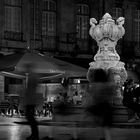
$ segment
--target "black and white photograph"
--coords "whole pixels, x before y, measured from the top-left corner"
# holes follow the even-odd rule
[[[140,140],[140,0],[0,0],[0,140]]]

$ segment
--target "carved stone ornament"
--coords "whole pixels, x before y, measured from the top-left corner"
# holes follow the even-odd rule
[[[110,72],[114,75],[116,74],[121,76],[121,84],[122,82],[123,84],[127,77],[127,74],[124,65],[125,65],[124,63],[120,61],[120,57],[117,53],[115,49],[117,42],[125,33],[125,30],[123,26],[125,20],[123,17],[119,17],[116,21],[112,19],[111,15],[107,13],[106,13],[99,22],[99,24],[97,24],[97,20],[95,18],[91,18],[90,21],[91,29],[90,27],[89,33],[94,40],[96,40],[97,44],[99,47],[97,53],[94,57],[94,62],[89,63],[90,66],[87,74],[87,78],[91,83],[93,78],[92,71],[99,68],[100,68],[104,69]]]

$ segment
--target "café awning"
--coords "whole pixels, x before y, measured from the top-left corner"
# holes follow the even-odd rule
[[[18,53],[6,56],[5,56],[1,59],[0,60],[0,68],[1,74],[6,76],[13,77],[21,79],[23,79],[26,77],[25,68],[25,64],[33,64],[35,65],[35,69],[34,71],[39,75],[42,80],[55,78],[62,77],[81,77],[86,76],[87,71],[86,69],[72,64],[67,62],[56,59],[57,58],[50,57],[46,55],[40,55],[39,53],[31,52],[28,52],[24,53]]]

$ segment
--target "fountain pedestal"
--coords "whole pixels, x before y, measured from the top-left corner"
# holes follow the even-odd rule
[[[97,22],[95,18],[91,18],[90,21],[91,29],[90,27],[89,33],[94,40],[96,40],[99,47],[97,53],[94,57],[94,61],[88,64],[90,65],[90,66],[87,73],[87,80],[88,78],[89,82],[93,82],[94,77],[93,72],[96,69],[102,68],[102,69],[106,70],[115,82],[116,84],[116,94],[115,92],[113,103],[118,105],[122,103],[122,99],[121,88],[123,84],[127,78],[127,74],[124,66],[126,65],[124,63],[120,61],[120,57],[117,52],[115,48],[117,44],[117,42],[125,33],[124,27],[123,26],[124,22],[124,18],[123,17],[119,17],[116,21],[112,19],[111,15],[107,13],[106,13],[99,22],[99,24],[97,24]]]

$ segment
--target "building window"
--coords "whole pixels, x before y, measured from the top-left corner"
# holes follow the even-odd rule
[[[122,8],[118,7],[114,7],[113,10],[112,14],[112,18],[116,21],[118,18],[123,16],[123,12]],[[123,54],[122,53],[122,39],[120,39],[117,44],[117,45],[116,49],[119,55]]]
[[[47,36],[55,36],[56,34],[56,3],[52,0],[43,0],[43,5],[42,20],[42,35]]]
[[[135,53],[137,53],[135,54],[140,56],[140,10],[134,10],[134,14],[133,12],[134,16],[133,14],[134,20],[133,26],[134,24],[133,28],[134,38],[134,40],[136,43],[136,48],[134,49],[136,49]]]
[[[76,13],[76,24],[77,38],[86,39],[88,38],[89,22],[89,6],[85,4],[77,4]]]
[[[40,26],[40,19],[41,15],[40,6],[40,1],[38,0],[33,0],[31,1],[30,10],[31,21],[30,25],[31,23],[30,27],[31,39],[37,40],[40,39],[40,29],[41,31]]]
[[[119,18],[120,17],[122,17],[123,13],[123,12],[122,8],[116,7],[114,7],[113,10],[112,16],[115,20]]]
[[[9,37],[12,39],[21,39],[19,35],[20,32],[21,34],[21,9],[22,11],[21,4],[21,0],[5,0],[5,30],[4,28],[5,32],[5,37],[8,38],[6,37],[10,38]]]

